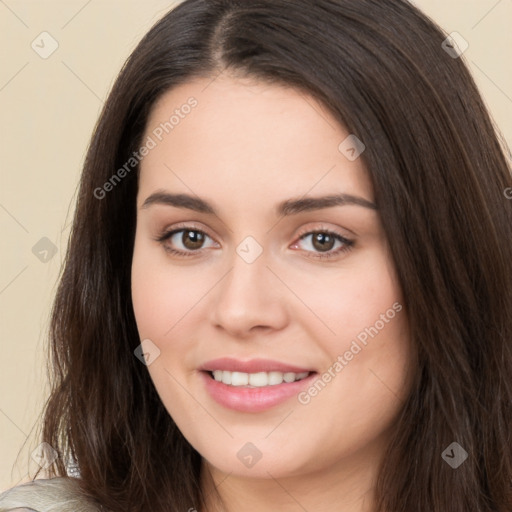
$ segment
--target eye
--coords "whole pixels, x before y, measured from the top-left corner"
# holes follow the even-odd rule
[[[308,252],[312,253],[311,257],[323,259],[336,257],[345,252],[349,251],[353,247],[354,242],[335,232],[327,230],[317,230],[300,235],[300,239],[291,248],[293,249],[298,248],[302,241],[302,249]]]
[[[186,227],[166,232],[157,238],[157,241],[161,243],[166,251],[172,254],[180,256],[192,256],[199,252],[203,249],[216,246],[216,244],[204,231],[191,227]],[[211,241],[210,245],[204,246],[207,240]]]
[[[163,245],[165,251],[176,256],[187,257],[198,255],[204,249],[215,247],[219,246],[210,236],[203,231],[192,226],[187,226],[162,233],[156,240]],[[300,236],[299,241],[291,246],[292,249],[301,248],[312,255],[310,257],[322,259],[334,258],[351,249],[355,243],[340,234],[329,230],[317,230],[304,233]]]

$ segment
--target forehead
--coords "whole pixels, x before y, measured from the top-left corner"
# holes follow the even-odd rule
[[[219,196],[219,201],[230,200],[242,208],[249,208],[258,197],[260,206],[267,200],[276,202],[286,196],[293,197],[307,194],[346,193],[360,195],[371,201],[373,196],[369,178],[361,158],[351,161],[338,148],[350,135],[316,99],[294,88],[222,75],[216,79],[209,78],[199,79],[183,84],[165,93],[153,107],[148,120],[144,140],[150,137],[155,144],[141,163],[140,192],[150,193],[157,189],[165,189],[202,195]]]

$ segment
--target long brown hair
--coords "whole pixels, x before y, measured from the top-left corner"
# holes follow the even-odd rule
[[[136,219],[137,167],[104,195],[97,192],[140,147],[150,108],[164,92],[195,77],[213,77],[225,70],[273,83],[290,85],[315,96],[349,130],[367,146],[362,156],[369,172],[401,286],[419,367],[409,396],[402,409],[375,488],[378,512],[504,512],[512,510],[512,201],[505,196],[512,183],[511,171],[489,116],[462,58],[454,58],[441,47],[446,34],[406,0],[186,0],[166,15],[145,36],[121,70],[94,131],[83,170],[66,262],[52,313],[50,344],[52,392],[45,409],[42,439],[62,454],[52,468],[52,475],[66,475],[65,461],[72,456],[79,463],[82,489],[111,511],[181,511],[204,506],[200,483],[201,457],[182,435],[160,401],[146,368],[133,354],[140,342],[131,303],[130,274]],[[468,453],[468,459],[455,470],[441,455],[455,441]]]

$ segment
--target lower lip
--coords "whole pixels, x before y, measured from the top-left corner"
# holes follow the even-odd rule
[[[236,387],[219,382],[212,378],[208,372],[202,371],[200,373],[204,381],[207,390],[210,395],[216,402],[225,407],[234,410],[242,412],[261,412],[278,405],[297,395],[302,390],[310,384],[317,374],[314,372],[304,379],[290,383],[284,383],[276,385],[260,387]]]

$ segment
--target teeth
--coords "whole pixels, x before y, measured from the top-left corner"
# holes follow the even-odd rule
[[[213,378],[219,382],[237,387],[242,386],[258,387],[271,386],[281,384],[284,382],[289,383],[306,378],[309,374],[309,372],[304,372],[298,373],[288,372],[284,373],[275,371],[269,372],[248,373],[240,372],[235,372],[219,370],[215,370],[213,373]]]

